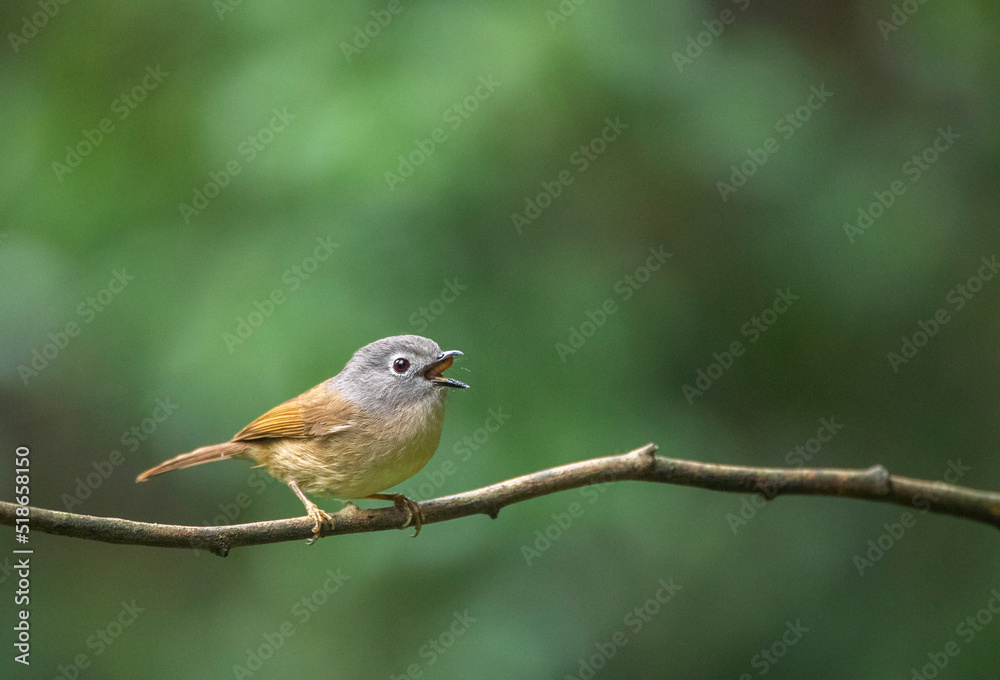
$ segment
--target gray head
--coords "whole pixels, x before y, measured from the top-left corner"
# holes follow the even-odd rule
[[[456,350],[442,351],[437,343],[427,338],[414,335],[399,335],[378,340],[357,350],[341,372],[332,381],[335,387],[351,400],[365,407],[386,410],[422,402],[443,403],[448,388],[469,388],[465,383],[441,374],[452,365],[455,356],[461,356],[462,352]]]

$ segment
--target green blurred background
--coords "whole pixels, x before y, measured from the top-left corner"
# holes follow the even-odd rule
[[[460,492],[544,468],[657,443],[665,456],[773,467],[806,462],[794,447],[812,447],[810,465],[859,468],[882,463],[895,473],[935,480],[958,468],[962,485],[997,489],[999,280],[987,264],[998,253],[997,16],[991,3],[596,3],[309,3],[290,5],[188,3],[5,3],[0,12],[5,41],[0,62],[0,329],[0,497],[11,499],[14,448],[31,446],[34,506],[176,524],[255,521],[300,515],[303,507],[289,490],[239,461],[178,472],[138,486],[134,475],[169,456],[227,438],[266,409],[337,373],[356,348],[383,336],[416,332],[466,354],[452,372],[474,388],[452,395],[440,449],[425,471],[396,489],[419,498]],[[971,638],[960,622],[985,608],[999,582],[1000,536],[986,525],[917,512],[901,538],[886,536],[907,508],[837,499],[781,498],[758,509],[748,496],[639,483],[620,483],[545,497],[505,509],[495,522],[479,516],[427,527],[416,541],[396,531],[239,549],[225,559],[189,551],[116,546],[33,533],[31,669],[12,663],[13,577],[2,563],[4,678],[342,678],[909,677],[944,657],[943,678],[994,674],[1000,623],[987,622]],[[920,350],[905,363],[889,361],[916,334]],[[702,394],[685,393],[701,370],[715,375]],[[843,426],[817,449],[821,418]],[[929,340],[918,335],[939,310],[948,316]],[[878,540],[891,547],[869,565],[858,563]],[[779,291],[798,300],[770,313]]]

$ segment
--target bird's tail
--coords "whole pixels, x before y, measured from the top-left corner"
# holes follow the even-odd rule
[[[232,458],[248,451],[250,447],[244,443],[233,442],[219,444],[201,447],[167,460],[154,467],[149,469],[137,476],[136,482],[142,482],[153,476],[171,471],[190,467],[210,462]]]

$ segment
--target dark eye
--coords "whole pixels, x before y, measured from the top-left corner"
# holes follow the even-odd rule
[[[393,368],[396,372],[401,374],[406,372],[410,366],[410,362],[404,358],[397,358],[393,364]]]

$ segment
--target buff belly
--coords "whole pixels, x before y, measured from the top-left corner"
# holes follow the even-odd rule
[[[424,428],[407,427],[409,419],[403,419],[403,426],[396,428],[397,437],[389,437],[360,427],[326,436],[300,439],[288,438],[254,442],[250,455],[274,477],[284,482],[295,481],[305,494],[327,494],[344,500],[360,498],[385,491],[418,473],[433,456],[439,444],[443,418],[443,408],[440,416],[413,421],[426,423]]]

